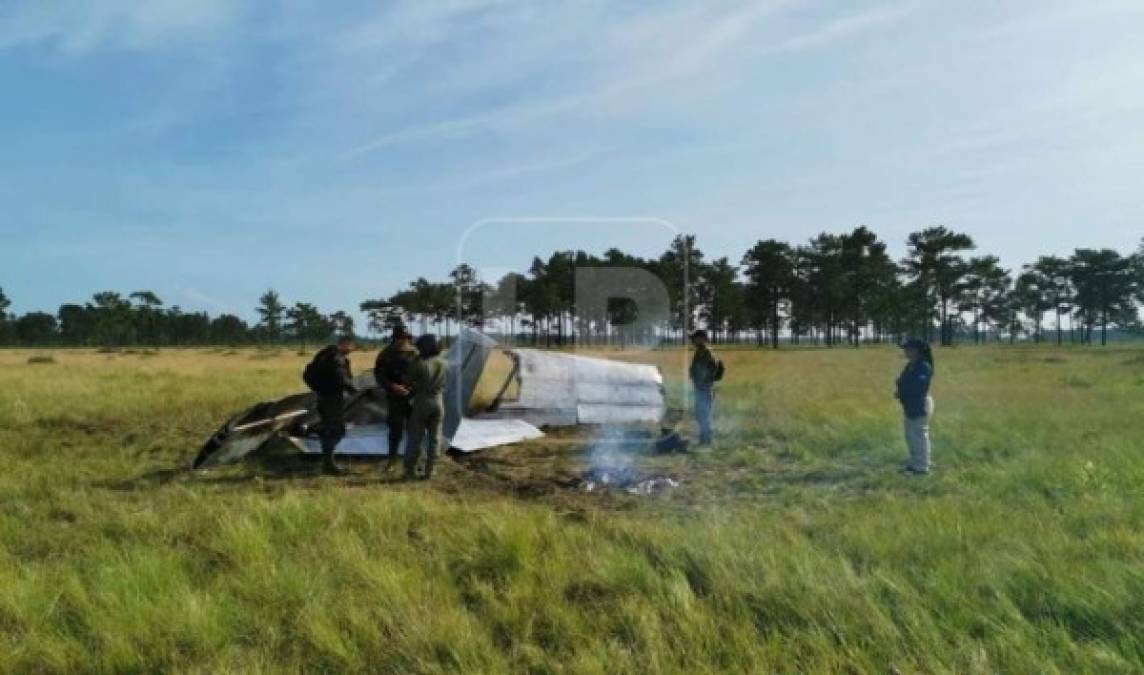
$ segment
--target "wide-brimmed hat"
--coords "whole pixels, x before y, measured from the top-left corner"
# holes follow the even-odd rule
[[[913,349],[922,349],[928,345],[927,341],[917,338],[909,338],[900,345],[900,348],[904,350]]]
[[[690,334],[689,339],[693,340],[699,338],[704,339],[704,340],[708,339],[708,334],[706,330],[702,329],[698,329]]]
[[[395,341],[401,339],[412,339],[413,335],[404,324],[398,324],[392,329],[391,339]]]

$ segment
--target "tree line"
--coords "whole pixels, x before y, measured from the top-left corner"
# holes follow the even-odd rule
[[[178,306],[167,307],[153,291],[138,291],[126,295],[111,291],[95,293],[88,302],[63,304],[55,314],[37,311],[18,316],[7,314],[12,302],[0,287],[0,346],[95,346],[100,347],[141,346],[145,347],[274,344],[296,341],[302,346],[323,341],[338,332],[353,333],[354,318],[343,310],[324,315],[313,304],[302,302],[287,307],[275,291],[269,291],[260,298],[258,311],[261,320],[253,325],[236,315],[225,313],[213,317],[205,312],[186,312]]]
[[[1005,269],[995,255],[976,255],[972,237],[938,226],[909,234],[905,258],[893,260],[884,241],[864,226],[842,234],[823,233],[800,245],[767,238],[756,243],[736,262],[725,256],[708,260],[692,235],[678,235],[661,255],[644,259],[612,248],[597,256],[583,251],[557,251],[545,258],[535,257],[527,270],[484,281],[470,265],[460,264],[442,282],[418,278],[396,293],[360,302],[370,334],[381,335],[399,323],[449,336],[462,324],[493,331],[514,342],[559,346],[577,343],[612,344],[651,339],[683,339],[688,327],[705,326],[718,342],[748,342],[777,348],[782,340],[831,346],[896,341],[910,334],[943,344],[1008,340],[1107,343],[1110,330],[1141,334],[1140,307],[1144,302],[1144,240],[1137,251],[1126,254],[1110,249],[1077,248],[1070,257],[1042,256],[1018,269]],[[318,343],[337,333],[354,333],[354,319],[344,310],[326,314],[310,303],[287,305],[273,289],[260,296],[254,325],[230,313],[216,316],[166,306],[152,291],[96,293],[88,303],[62,305],[56,314],[33,312],[17,317],[6,313],[11,303],[0,288],[0,345],[188,345]],[[610,267],[644,270],[662,281],[669,297],[670,317],[650,335],[631,332],[639,308],[621,296],[609,301],[598,317],[575,305],[576,269]]]
[[[658,257],[642,258],[612,248],[599,257],[582,251],[556,251],[546,259],[535,257],[527,271],[510,273],[491,283],[483,282],[467,264],[457,267],[448,280],[436,283],[420,278],[398,293],[361,304],[376,331],[403,321],[450,332],[450,324],[484,325],[490,322],[514,340],[553,346],[574,342],[613,343],[640,338],[624,333],[638,309],[618,297],[600,317],[585,316],[575,301],[575,270],[584,267],[625,267],[645,270],[663,281],[670,297],[671,317],[655,336],[682,340],[687,326],[704,325],[718,342],[752,342],[777,348],[782,340],[831,346],[896,341],[913,334],[948,346],[956,341],[1047,340],[1078,342],[1107,342],[1110,327],[1126,333],[1141,333],[1140,306],[1144,301],[1144,240],[1134,253],[1123,254],[1111,249],[1077,248],[1070,257],[1042,256],[1016,270],[1004,268],[995,255],[970,255],[977,249],[972,237],[937,226],[908,235],[906,257],[895,262],[883,241],[867,227],[840,234],[822,233],[799,246],[773,239],[757,241],[736,263],[726,256],[708,260],[692,235],[681,235]]]

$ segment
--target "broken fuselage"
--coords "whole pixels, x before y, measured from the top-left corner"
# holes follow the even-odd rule
[[[451,448],[463,453],[543,437],[540,427],[591,425],[659,425],[666,412],[661,372],[654,366],[531,349],[504,348],[480,332],[465,330],[446,354],[449,372],[445,393],[446,415],[443,432]],[[260,403],[231,418],[207,440],[192,464],[196,469],[238,461],[274,440],[285,439],[306,455],[321,452],[316,432],[320,423],[313,394],[296,394],[271,402]],[[339,455],[389,455],[386,400],[370,371],[355,378],[359,392],[346,400],[347,437],[337,446]]]

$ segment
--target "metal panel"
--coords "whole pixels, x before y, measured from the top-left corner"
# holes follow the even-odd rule
[[[582,404],[577,407],[579,424],[658,424],[664,416],[663,409],[651,406],[617,406],[605,404]]]
[[[366,456],[385,456],[389,454],[388,445],[388,424],[372,424],[367,426],[355,427],[347,430],[346,435],[338,445],[336,451],[337,455]],[[290,437],[291,442],[305,454],[318,455],[322,452],[320,439],[312,436],[305,437]],[[401,455],[404,447],[397,454]]]
[[[489,355],[497,346],[497,342],[482,333],[468,329],[463,329],[447,353],[448,374],[444,394],[445,409],[444,432],[447,438],[455,434],[464,415],[464,411],[483,370]]]
[[[452,439],[447,439],[446,446],[466,453],[474,451],[544,437],[543,432],[524,421],[513,419],[479,419],[465,418],[460,423]],[[348,428],[346,436],[338,446],[335,454],[357,456],[388,456],[388,426],[384,424]],[[299,438],[291,437],[293,444],[304,453],[314,455],[321,454],[320,440],[312,437]],[[404,455],[404,444],[397,455]]]
[[[662,377],[655,366],[619,362],[579,356],[523,349],[514,351],[520,361],[520,394],[519,399],[504,407],[504,413],[521,411],[528,418],[528,410],[545,411],[545,416],[563,418],[568,424],[585,423],[655,423],[662,419],[666,410],[662,388]]]
[[[486,448],[540,438],[545,435],[542,431],[522,420],[516,419],[481,419],[465,418],[450,443],[451,448],[467,453]]]

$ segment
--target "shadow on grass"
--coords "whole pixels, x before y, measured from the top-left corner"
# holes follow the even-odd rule
[[[226,487],[289,485],[304,487],[315,486],[322,481],[337,481],[343,485],[356,487],[417,482],[404,479],[400,460],[391,464],[383,457],[339,457],[339,463],[346,471],[344,475],[332,476],[323,473],[320,456],[302,454],[279,448],[272,447],[248,456],[239,463],[196,470],[188,466],[164,467],[151,470],[133,477],[99,480],[92,483],[93,487],[120,492],[134,492],[160,489],[171,484]]]
[[[275,454],[252,456],[240,464],[194,471],[190,466],[157,468],[131,478],[113,479],[96,481],[93,486],[113,491],[130,492],[158,489],[173,483],[208,485],[234,485],[253,484],[267,481],[274,482],[288,482],[322,477],[320,459],[303,455]]]
[[[631,460],[641,473],[673,476],[682,486],[660,497],[630,496],[618,491],[587,492],[583,488],[584,473],[590,466],[589,439],[567,437],[468,454],[448,453],[440,459],[432,481],[405,481],[400,460],[387,467],[385,457],[341,458],[340,463],[349,471],[335,478],[323,475],[319,456],[303,455],[284,447],[269,447],[238,464],[195,471],[187,467],[161,467],[134,476],[97,481],[92,486],[118,492],[147,492],[173,485],[235,491],[279,492],[289,489],[312,489],[322,486],[354,488],[397,488],[403,486],[461,498],[511,499],[546,504],[558,510],[626,510],[640,504],[662,503],[672,509],[690,509],[718,503],[772,501],[776,504],[827,495],[855,498],[886,492],[934,494],[952,487],[934,477],[913,478],[899,474],[897,463],[870,460],[839,464],[826,464],[782,455],[782,444],[771,442],[717,446],[709,452],[678,455],[632,454]]]

